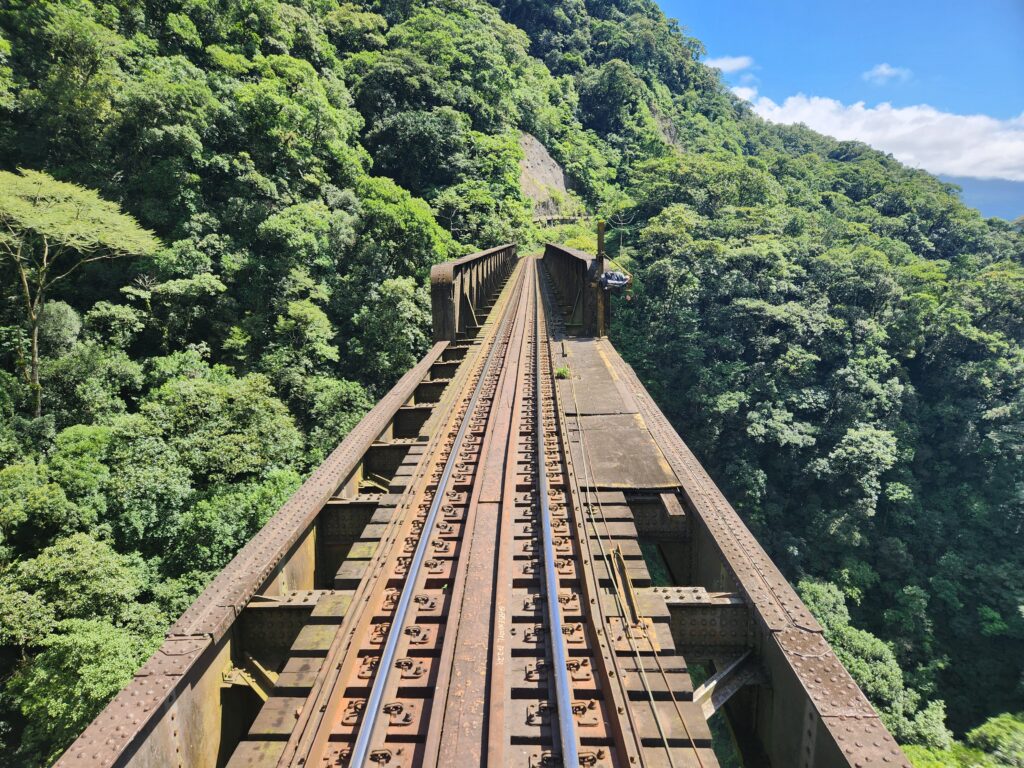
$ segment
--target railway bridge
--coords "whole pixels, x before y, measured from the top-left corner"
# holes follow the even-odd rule
[[[161,647],[59,760],[58,766],[210,767],[279,766],[566,768],[709,768],[720,765],[715,741],[726,741],[745,766],[818,768],[910,765],[824,638],[820,627],[608,340],[604,259],[555,245],[523,258],[508,244],[434,267],[431,282],[435,343],[180,617]]]

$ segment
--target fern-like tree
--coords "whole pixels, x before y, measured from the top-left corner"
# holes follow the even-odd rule
[[[142,228],[132,217],[121,212],[117,204],[102,199],[96,191],[59,181],[42,172],[20,169],[18,173],[0,171],[0,258],[11,262],[16,271],[31,348],[31,360],[22,370],[32,391],[35,416],[41,415],[41,393],[39,355],[39,327],[44,305],[54,286],[84,265],[97,261],[153,254],[160,244],[152,233]]]

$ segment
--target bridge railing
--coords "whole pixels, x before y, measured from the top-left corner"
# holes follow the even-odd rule
[[[487,314],[488,305],[507,278],[516,262],[518,249],[515,244],[507,244],[436,265],[431,268],[431,295],[434,341],[452,341],[459,337],[474,336]]]
[[[609,306],[603,289],[599,281],[605,270],[604,259],[572,248],[547,242],[545,246],[543,262],[554,284],[564,311],[567,331],[582,336],[606,336],[609,321]]]

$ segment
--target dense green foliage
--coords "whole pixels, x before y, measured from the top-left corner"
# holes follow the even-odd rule
[[[1024,764],[1024,714],[1011,714],[1007,713],[989,719],[983,724],[967,733],[964,744],[955,744],[948,748],[940,749],[909,745],[905,750],[916,768],[1021,768]]]
[[[0,429],[0,735],[17,766],[48,763],[124,682],[176,615],[429,344],[426,278],[431,264],[478,247],[537,237],[520,183],[520,131],[533,134],[567,172],[573,203],[618,221],[636,282],[633,300],[616,304],[616,342],[788,576],[797,581],[840,654],[900,740],[917,743],[920,764],[1021,765],[1021,720],[998,712],[1022,710],[1024,442],[1024,242],[1019,225],[979,218],[938,181],[865,147],[759,121],[700,63],[701,45],[663,17],[651,0],[43,0],[9,0],[0,10]],[[47,242],[76,273],[33,292]],[[567,228],[549,235],[587,247],[583,230]],[[943,713],[967,741],[951,744]],[[45,205],[23,190],[47,189]]]

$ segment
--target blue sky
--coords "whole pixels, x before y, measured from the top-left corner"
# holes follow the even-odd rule
[[[802,122],[831,136],[860,139],[913,165],[941,175],[1005,182],[991,186],[1016,199],[1008,210],[1024,214],[1024,0],[858,0],[854,2],[798,2],[794,0],[658,0],[668,16],[677,18],[690,34],[705,42],[709,63],[722,67],[726,81],[764,117],[779,122]],[[987,205],[990,215],[1012,215]]]

